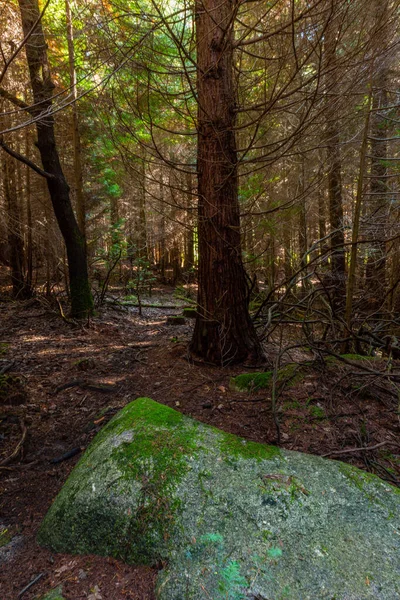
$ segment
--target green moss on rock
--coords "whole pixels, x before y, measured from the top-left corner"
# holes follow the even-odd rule
[[[237,458],[261,460],[264,459],[269,459],[280,456],[280,451],[278,447],[250,441],[244,439],[228,433],[224,433],[221,439],[220,446],[221,451],[224,456]]]
[[[68,480],[65,491],[54,504],[45,518],[38,536],[38,541],[62,551],[95,552],[120,558],[130,562],[153,563],[158,560],[158,545],[162,546],[170,534],[180,502],[173,498],[173,491],[187,468],[186,455],[195,451],[197,422],[183,419],[182,414],[164,405],[159,404],[147,398],[141,398],[130,404],[99,433]],[[68,521],[76,511],[75,503],[79,504],[82,476],[92,482],[92,501],[97,504],[95,513],[85,514],[86,498],[83,503],[82,512],[78,517],[81,531],[78,538],[76,523],[71,522],[69,528],[60,535],[54,528],[59,520]],[[136,544],[128,544],[125,549],[111,534],[116,527],[129,539],[134,539]],[[104,468],[103,460],[108,460],[112,466],[108,469]],[[104,521],[104,516],[109,513],[109,518]]]
[[[158,600],[210,600],[257,597],[292,600],[397,600],[400,596],[400,515],[400,496],[391,486],[352,467],[348,469],[341,463],[243,440],[184,416],[176,411],[146,398],[141,398],[128,405],[106,425],[96,437],[72,473],[47,514],[39,533],[39,542],[55,551],[111,555],[134,563],[163,564],[164,568],[159,572],[156,595]]]

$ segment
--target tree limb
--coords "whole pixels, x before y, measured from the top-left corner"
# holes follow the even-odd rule
[[[17,152],[13,150],[0,138],[0,147],[11,156],[29,167],[37,173],[43,177],[47,179],[55,179],[56,177],[52,174],[45,171],[38,166],[27,158]]]
[[[4,88],[0,87],[0,97],[1,97],[7,100],[19,108],[27,111],[30,112],[31,108],[29,104],[26,103],[6,90]]]

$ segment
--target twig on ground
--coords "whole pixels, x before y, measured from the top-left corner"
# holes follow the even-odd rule
[[[43,573],[41,573],[35,577],[31,582],[20,591],[18,595],[18,599],[22,597],[31,587],[37,583],[43,578],[45,574]]]
[[[15,361],[12,361],[7,363],[0,368],[0,375],[4,375],[5,373],[13,368],[15,364]]]
[[[23,446],[24,443],[26,438],[27,432],[27,428],[23,420],[24,419],[20,419],[20,426],[22,434],[21,438],[20,439],[13,452],[7,457],[0,462],[0,466],[5,466],[9,464],[13,459],[17,457],[20,452],[22,452]]]
[[[84,380],[76,380],[63,384],[57,387],[53,394],[53,396],[64,390],[69,389],[73,387],[80,387],[81,389],[85,389],[93,391],[97,391],[105,393],[111,393],[116,391],[119,389],[118,386],[111,384],[101,384],[91,383]]]
[[[333,455],[338,455],[357,452],[366,451],[371,451],[383,446],[386,445],[396,446],[396,447],[400,448],[400,446],[397,442],[385,441],[375,445],[367,447],[349,448],[351,449],[332,451],[327,453],[321,456],[325,457]]]

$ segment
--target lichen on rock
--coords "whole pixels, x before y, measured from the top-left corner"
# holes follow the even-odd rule
[[[174,410],[144,397],[126,406],[96,437],[74,470],[46,516],[39,534],[39,542],[57,551],[111,555],[132,563],[164,564],[158,576],[157,596],[160,600],[209,599],[215,600],[257,598],[297,600],[396,600],[400,596],[400,496],[394,488],[370,474],[360,481],[363,472],[333,461],[246,441],[186,417]]]

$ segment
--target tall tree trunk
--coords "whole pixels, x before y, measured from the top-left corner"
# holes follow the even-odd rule
[[[388,216],[389,210],[387,176],[388,172],[387,165],[387,146],[388,122],[382,114],[388,104],[388,59],[384,56],[383,63],[377,65],[377,73],[373,83],[372,110],[370,122],[370,149],[371,159],[369,208],[367,217],[369,221],[368,227],[369,237],[377,240],[368,247],[368,259],[366,267],[366,283],[370,297],[369,304],[371,309],[376,310],[382,305],[383,292],[386,288],[386,246],[385,239],[387,234]],[[381,42],[385,43],[388,28],[386,23],[388,6],[387,0],[375,0],[375,11],[376,29],[380,31],[377,41],[381,50]]]
[[[26,170],[26,185],[25,189],[26,203],[26,221],[27,233],[26,240],[27,240],[26,247],[26,286],[32,295],[33,291],[32,287],[33,283],[33,229],[32,210],[31,199],[31,170],[27,165]],[[29,134],[27,128],[25,141],[26,147],[26,155],[28,155],[29,147]]]
[[[54,87],[51,77],[47,54],[47,47],[41,23],[39,19],[40,14],[37,0],[18,0],[19,4],[24,35],[28,38],[25,48],[29,70],[35,108],[32,112],[38,116],[43,112],[43,117],[36,122],[38,140],[37,144],[44,170],[51,176],[46,179],[52,204],[59,227],[65,242],[68,260],[71,300],[71,315],[82,318],[92,311],[93,304],[88,277],[86,252],[84,238],[78,226],[72,207],[68,185],[62,170],[56,144],[54,128],[54,119],[51,114],[52,94]],[[36,23],[34,34],[29,37],[29,32]]]
[[[330,281],[332,285],[331,292],[332,301],[335,309],[342,307],[344,302],[346,285],[344,240],[343,219],[342,171],[340,147],[340,137],[337,101],[339,95],[337,69],[335,29],[332,15],[332,26],[328,25],[327,29],[325,49],[327,58],[327,67],[329,71],[327,77],[326,123],[326,134],[328,181],[328,199],[330,228],[331,262]]]
[[[148,248],[147,231],[146,208],[146,181],[145,162],[144,157],[139,159],[138,172],[139,180],[138,185],[138,207],[137,230],[137,254],[140,259],[148,260]],[[144,152],[141,153],[144,155]]]
[[[193,185],[192,180],[193,178],[192,173],[188,172],[186,175],[186,187],[187,191],[186,198],[187,210],[186,217],[187,229],[185,234],[186,242],[185,247],[184,268],[187,272],[194,268],[194,236],[193,213],[192,209],[193,201]]]
[[[163,174],[161,171],[160,178],[160,192],[161,214],[161,226],[160,253],[160,270],[161,280],[164,285],[166,282],[166,221],[165,214],[166,206],[164,203],[164,187]]]
[[[23,239],[21,233],[21,227],[20,214],[16,189],[16,181],[15,164],[12,158],[3,154],[3,184],[6,203],[7,217],[8,239],[10,254],[11,279],[14,298],[24,299],[25,293],[25,283],[23,266],[24,256],[24,250]]]
[[[77,82],[75,64],[74,33],[70,4],[70,0],[65,0],[68,52],[71,95],[74,101],[72,105],[72,125],[74,158],[74,171],[77,217],[78,223],[83,236],[86,240],[86,214],[85,199],[83,189],[83,178],[82,169],[81,148],[79,128],[79,123],[77,97]]]
[[[248,291],[241,253],[240,216],[238,198],[237,157],[234,128],[235,122],[235,93],[233,77],[233,16],[236,9],[236,2],[231,0],[202,0],[196,6],[198,122],[198,210],[199,266],[198,311],[191,346],[192,352],[213,363],[220,364],[245,361],[258,361],[263,354],[248,312]]]

